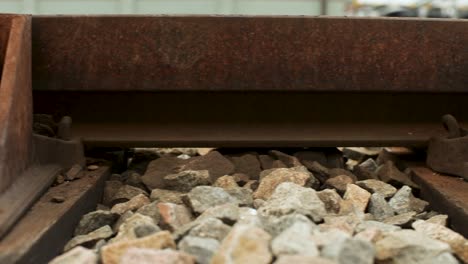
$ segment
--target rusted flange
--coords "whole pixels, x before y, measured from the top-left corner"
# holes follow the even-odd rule
[[[451,115],[444,115],[442,121],[444,126],[448,132],[447,137],[435,137],[431,138],[428,147],[427,161],[426,162],[430,168],[438,172],[445,173],[462,177],[466,180],[468,180],[468,130],[461,128],[455,118]]]

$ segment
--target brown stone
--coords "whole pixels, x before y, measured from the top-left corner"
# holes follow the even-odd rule
[[[365,180],[356,182],[356,185],[361,186],[359,187],[363,188],[372,193],[378,193],[382,195],[383,197],[388,198],[393,196],[397,191],[397,189],[391,185],[379,180],[372,179],[369,179]]]
[[[158,203],[157,205],[159,212],[161,216],[160,225],[161,227],[173,231],[192,221],[192,215],[189,209],[183,205],[180,205],[168,203]]]
[[[133,211],[138,209],[141,207],[150,203],[150,200],[143,194],[139,194],[127,202],[114,205],[111,210],[112,213],[122,214],[128,211]]]
[[[142,194],[146,196],[148,195],[147,192],[139,188],[133,186],[127,185],[122,185],[112,197],[110,201],[110,205],[114,205],[118,203],[122,203],[126,202],[130,200],[136,196]]]
[[[225,189],[230,189],[237,188],[239,187],[234,177],[232,176],[227,175],[220,177],[214,182],[212,186],[217,187],[219,187]]]
[[[165,202],[179,204],[183,204],[182,197],[185,193],[176,191],[161,189],[153,189],[150,196],[151,201],[156,202]]]
[[[321,199],[325,206],[325,208],[328,214],[335,214],[339,213],[342,200],[341,196],[337,193],[335,189],[326,189],[321,191],[317,192],[318,197]]]
[[[346,191],[344,195],[344,203],[352,204],[352,207],[360,212],[365,212],[365,210],[370,199],[371,195],[369,192],[354,184],[348,184],[347,187]],[[343,210],[339,213],[344,213]]]
[[[117,192],[123,185],[123,183],[119,181],[115,180],[111,180],[105,182],[103,194],[103,199],[102,203],[105,205],[110,206],[111,204],[112,199]]]
[[[231,175],[235,170],[234,164],[218,152],[216,151],[212,151],[207,154],[203,156],[200,156],[189,159],[187,163],[183,164],[179,169],[179,171],[188,170],[208,170],[210,175],[211,181],[214,182],[218,178],[224,175]]]
[[[195,258],[192,256],[181,251],[177,251],[170,249],[158,250],[143,248],[130,248],[123,254],[121,258],[119,263],[123,263],[148,264],[155,264],[153,263],[162,264],[195,264]]]
[[[270,263],[272,259],[272,255],[270,252],[269,247],[271,236],[263,230],[257,227],[248,225],[237,225],[230,231],[228,235],[223,241],[219,249],[213,257],[210,264],[226,264],[224,263],[237,264],[253,263],[260,264],[266,264]]]
[[[336,176],[325,181],[324,186],[326,188],[333,188],[337,190],[340,194],[343,194],[346,190],[348,184],[350,184],[354,183],[353,179],[350,177],[346,175],[338,175],[340,176]]]
[[[288,167],[294,167],[303,166],[303,165],[299,160],[299,159],[295,157],[284,153],[280,151],[275,150],[271,150],[270,152],[269,150],[269,154],[279,160],[283,163]]]
[[[312,174],[308,172],[306,168],[301,166],[302,167],[286,168],[274,169],[261,180],[259,186],[253,196],[255,200],[256,199],[262,199],[266,200],[270,197],[278,185],[284,182],[291,182],[301,186],[308,186],[312,182],[316,181]]]
[[[176,245],[169,231],[162,231],[151,235],[141,238],[123,241],[112,243],[102,247],[101,251],[101,255],[103,264],[119,264],[122,256],[128,249],[133,248],[161,249],[171,248],[175,250]]]
[[[164,182],[165,188],[172,190],[183,192],[188,192],[193,188],[197,186],[204,185],[211,185],[209,170],[186,170],[178,173],[168,175],[164,176]]]
[[[247,175],[250,179],[258,179],[261,171],[260,162],[257,157],[257,155],[251,154],[244,154],[244,155],[236,157],[237,156],[231,157],[229,158],[232,163],[234,164],[235,168],[235,172]]]
[[[267,170],[273,168],[273,163],[275,160],[275,159],[268,155],[259,155],[258,158],[260,162],[261,168],[263,170]]]
[[[152,161],[148,165],[145,173],[141,178],[144,184],[150,189],[160,188],[164,188],[164,177],[167,175],[179,172],[179,168],[188,161],[173,157],[163,157]]]
[[[405,185],[409,186],[413,188],[419,188],[419,186],[412,181],[408,175],[402,172],[396,167],[392,161],[386,161],[385,164],[379,167],[376,172],[380,180],[384,182],[389,183],[393,185],[400,186]]]

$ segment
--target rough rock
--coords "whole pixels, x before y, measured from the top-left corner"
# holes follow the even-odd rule
[[[213,255],[217,250],[221,244],[217,240],[210,238],[203,238],[191,236],[186,236],[179,242],[178,247],[181,251],[185,252],[195,257],[197,263],[202,264],[209,264],[211,259],[212,259]]]
[[[169,174],[164,177],[164,182],[165,188],[172,190],[183,192],[187,192],[196,186],[207,185],[211,184],[210,180],[210,176],[208,170],[201,170],[197,171],[191,170],[187,170],[174,174]]]
[[[371,158],[370,158],[365,161],[359,164],[353,168],[353,172],[359,180],[373,179],[378,180],[378,175],[377,177],[376,171],[378,167],[377,163]],[[363,188],[365,187],[361,186],[359,186]]]
[[[162,231],[142,238],[121,241],[109,244],[102,247],[101,251],[101,255],[103,264],[119,264],[122,256],[128,249],[133,248],[161,249],[171,248],[175,250],[176,246],[171,234],[167,231]]]
[[[314,177],[315,177],[322,183],[324,183],[329,177],[329,169],[318,162],[317,161],[313,161],[311,162],[306,160],[302,162],[306,168],[313,173]]]
[[[367,206],[370,199],[371,195],[369,192],[354,184],[348,184],[346,190],[346,191],[343,197],[344,199],[340,209],[342,209],[340,213],[346,213],[348,207],[349,209],[349,205],[359,212],[365,212],[365,210]]]
[[[265,176],[261,179],[259,186],[254,194],[254,199],[263,199],[265,200],[269,198],[275,190],[278,185],[285,182],[291,182],[301,186],[310,186],[316,182],[316,180],[310,172],[306,168],[301,166],[302,167],[287,168],[273,169]]]
[[[353,214],[347,214],[349,215],[337,216],[328,216],[324,217],[324,223],[323,223],[319,225],[320,229],[320,230],[325,231],[335,229],[337,229],[347,233],[351,235],[353,235],[355,229],[357,225],[361,223],[363,219]]]
[[[227,189],[226,192],[230,195],[238,200],[239,207],[240,206],[245,206],[252,207],[253,205],[253,191],[249,189],[245,188],[238,187],[238,188]]]
[[[273,238],[275,237],[296,223],[303,223],[309,225],[311,230],[315,230],[318,229],[318,226],[305,216],[300,214],[290,214],[279,217],[264,215],[259,215],[261,222],[261,227],[270,234]]]
[[[118,232],[119,229],[122,224],[129,218],[135,214],[131,211],[127,211],[119,217],[119,218],[113,226],[113,228],[112,226],[114,232]]]
[[[204,186],[198,186],[194,188],[183,198],[185,203],[192,208],[193,211],[197,213],[202,213],[208,209],[208,208],[223,204],[230,203],[237,205],[239,202],[238,200],[230,195],[223,189],[218,187]]]
[[[339,168],[333,168],[328,170],[328,177],[331,178],[342,175],[346,175],[350,177],[353,181],[353,182],[357,181],[357,177],[351,172],[345,169]]]
[[[154,225],[149,225],[148,224],[144,225],[136,226],[134,229],[135,238],[141,238],[158,232],[162,230],[158,227]]]
[[[232,175],[232,176],[237,184],[238,186],[242,186],[242,187],[248,183],[250,181],[252,181],[248,175],[241,173],[236,173]]]
[[[367,241],[354,238],[343,238],[331,243],[327,244],[322,250],[322,256],[329,259],[333,260],[341,264],[370,264],[374,263],[375,251],[374,247],[371,243]]]
[[[338,175],[338,176],[331,178],[325,181],[324,186],[326,188],[333,188],[337,190],[340,194],[342,194],[346,191],[347,187],[348,184],[352,184],[354,182],[352,178],[346,175]]]
[[[150,264],[158,263],[156,264],[195,264],[195,258],[192,256],[180,251],[176,251],[171,249],[158,250],[143,248],[130,248],[123,254],[121,258],[119,263],[123,264],[127,263]]]
[[[165,229],[172,231],[176,230],[186,224],[192,221],[192,215],[190,211],[186,206],[169,203],[158,203],[157,206],[159,210],[161,217],[160,226]]]
[[[81,235],[73,237],[64,247],[64,251],[67,251],[77,246],[81,245],[86,247],[90,247],[94,245],[98,240],[102,239],[106,239],[113,235],[113,231],[112,231],[111,227],[106,225],[85,235]]]
[[[338,229],[329,229],[331,230],[321,231],[316,230],[318,231],[313,232],[312,236],[312,240],[316,243],[319,248],[322,248],[337,241],[343,240],[351,237],[349,234]]]
[[[265,204],[265,200],[261,199],[255,199],[253,202],[253,208],[257,209],[264,205]]]
[[[159,223],[159,222],[161,218],[158,207],[157,206],[158,202],[153,202],[139,208],[136,212],[137,213],[139,213],[143,215],[151,217],[155,222],[155,223]]]
[[[272,251],[275,256],[296,254],[310,256],[318,256],[319,252],[316,244],[311,238],[312,229],[310,224],[298,221],[292,225],[282,232],[272,240],[271,247]]]
[[[398,231],[387,233],[384,238],[378,241],[375,245],[377,253],[376,256],[377,260],[382,261],[387,261],[383,263],[407,264],[408,263],[433,263],[432,260],[442,254],[450,252],[450,246],[447,244],[430,238],[422,234],[412,230],[402,230]]]
[[[355,183],[355,184],[371,193],[377,193],[381,195],[385,198],[388,198],[393,196],[397,191],[397,189],[391,185],[379,180],[372,179],[368,179],[368,180],[359,181]]]
[[[414,212],[407,212],[409,213],[405,213],[397,215],[387,218],[383,221],[383,223],[400,226],[406,226],[412,222],[413,221],[413,217],[417,214]]]
[[[233,225],[239,219],[240,215],[239,208],[236,204],[228,203],[229,204],[225,204],[209,208],[202,213],[197,219],[198,220],[203,220],[207,218],[215,218],[219,219],[228,225]]]
[[[51,264],[97,264],[98,262],[98,257],[96,253],[92,250],[79,246],[76,247],[55,258],[48,263]]]
[[[456,232],[442,225],[436,224],[421,220],[418,220],[411,225],[416,231],[426,235],[431,238],[440,241],[444,242],[450,245],[450,246],[454,252],[464,263],[468,263],[468,240],[464,237]]]
[[[113,205],[126,202],[139,195],[143,195],[148,196],[147,192],[139,188],[133,186],[127,185],[122,185],[113,196],[111,199],[110,204]]]
[[[390,232],[397,231],[401,230],[401,227],[383,223],[378,221],[370,220],[366,220],[368,221],[364,221],[357,225],[355,229],[356,232],[360,232],[364,231],[368,229],[377,229],[383,232]]]
[[[164,177],[167,175],[179,172],[180,167],[188,161],[186,160],[179,159],[175,157],[162,157],[152,161],[148,164],[147,168],[144,174],[141,178],[143,182],[149,189],[164,188]]]
[[[211,264],[224,264],[228,263],[233,264],[243,264],[247,263],[266,264],[270,263],[272,260],[272,256],[270,252],[269,247],[271,236],[260,228],[249,225],[236,225],[230,232],[226,238],[223,241],[219,249],[212,259]]]
[[[325,206],[316,193],[316,191],[310,188],[305,188],[291,182],[284,182],[277,187],[271,196],[261,208],[259,208],[259,212],[264,215],[279,216],[296,213],[304,215],[311,218],[315,222],[321,221],[326,214]]]
[[[349,159],[353,159],[356,160],[361,161],[370,156],[378,156],[378,154],[382,151],[382,147],[374,147],[376,148],[368,147],[346,147],[342,149],[343,156]]]
[[[385,164],[379,167],[376,172],[380,180],[390,184],[399,186],[406,185],[410,186],[414,188],[418,188],[418,187],[409,177],[409,176],[402,172],[396,167],[392,161],[386,161]]]
[[[297,158],[298,158],[301,163],[305,160],[310,162],[315,161],[321,164],[327,165],[327,158],[324,152],[320,151],[316,151],[306,150],[303,151],[299,151],[295,153],[294,154],[293,156]]]
[[[275,159],[268,155],[259,155],[258,157],[261,167],[262,170],[266,170],[274,168],[273,167],[273,163],[275,160]]]
[[[257,189],[259,185],[259,181],[255,180],[251,180],[247,182],[243,187],[244,188],[249,189],[253,191],[257,191],[255,190]]]
[[[436,215],[429,218],[429,219],[425,221],[429,223],[438,224],[443,226],[447,226],[448,215],[440,214],[442,215]]]
[[[365,240],[374,244],[383,237],[383,233],[380,229],[374,228],[369,228],[367,229],[357,233],[354,237],[357,239]]]
[[[104,187],[103,195],[103,199],[102,203],[105,205],[110,206],[111,204],[112,199],[117,192],[123,185],[124,184],[120,181],[116,180],[110,180],[105,182]]]
[[[337,264],[337,263],[331,260],[325,258],[319,257],[310,256],[296,255],[282,255],[273,263],[276,264],[293,264],[291,263],[298,264]]]
[[[114,205],[111,210],[112,213],[122,214],[128,211],[132,211],[136,210],[145,205],[149,204],[150,202],[149,198],[143,194],[139,194],[128,201],[123,203],[119,203]]]
[[[325,206],[325,208],[328,214],[337,214],[340,210],[340,204],[342,203],[342,199],[340,195],[333,189],[327,189],[317,192],[318,197],[321,199]]]
[[[262,228],[263,228],[260,218],[258,214],[257,210],[249,207],[240,207],[239,210],[239,219],[237,223],[235,224],[242,225],[249,225],[256,226]]]
[[[368,212],[372,214],[373,215],[375,219],[380,221],[393,216],[395,215],[393,208],[389,205],[385,199],[385,197],[380,193],[373,193],[369,201],[368,208]]]
[[[218,152],[216,151],[212,151],[207,154],[203,156],[194,157],[180,167],[179,171],[188,170],[208,170],[210,175],[211,181],[212,182],[216,181],[216,179],[224,175],[231,175],[235,170],[234,164]]]
[[[406,213],[412,211],[419,213],[423,212],[428,205],[427,202],[417,198],[412,195],[412,189],[408,186],[402,186],[397,192],[389,201],[389,205],[393,208],[395,212],[399,214]]]
[[[80,178],[82,174],[83,168],[81,165],[77,164],[74,164],[65,174],[65,180],[70,181],[74,180],[75,179]]]
[[[156,202],[166,202],[178,204],[183,204],[182,197],[186,194],[181,192],[176,191],[161,189],[153,189],[150,196],[151,201]]]
[[[110,240],[114,242],[134,239],[139,237],[136,230],[141,226],[152,226],[155,230],[160,231],[160,229],[151,217],[139,214],[140,213],[136,213],[131,215],[124,219],[117,229],[118,233],[116,237]],[[115,227],[114,230],[117,228]]]
[[[119,214],[114,213],[107,211],[97,210],[99,211],[94,211],[89,213],[82,216],[78,225],[75,230],[74,234],[75,236],[87,234],[99,228],[107,225],[111,226],[119,219]]]
[[[291,156],[280,151],[275,150],[271,150],[270,152],[269,150],[269,154],[278,160],[279,160],[283,163],[288,167],[294,167],[303,166],[299,160],[299,159],[293,156]]]
[[[230,157],[230,161],[234,164],[236,173],[241,173],[246,175],[251,179],[253,179],[258,180],[260,172],[261,172],[261,167],[260,162],[256,155],[252,154],[244,154],[244,155],[237,157]]]
[[[214,182],[212,186],[222,188],[226,190],[229,189],[237,188],[239,187],[236,181],[233,176],[226,175],[221,177],[220,177]]]
[[[189,235],[192,236],[206,238],[212,238],[217,240],[222,241],[230,231],[231,227],[225,224],[220,220],[216,218],[206,218],[200,220],[198,225],[194,227],[190,230]]]
[[[139,173],[135,172],[130,172],[132,173],[129,173],[128,177],[125,182],[128,185],[136,187],[141,189],[145,189],[145,186],[143,182],[142,181],[142,177]]]

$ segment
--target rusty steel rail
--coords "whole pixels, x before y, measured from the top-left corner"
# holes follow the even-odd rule
[[[84,162],[83,149],[80,141],[72,141],[66,142],[62,140],[49,138],[33,134],[32,129],[33,122],[31,76],[31,16],[19,15],[0,15],[0,69],[2,70],[0,88],[0,239],[5,235],[16,221],[43,192],[50,185],[62,168]]]
[[[413,146],[424,147],[431,136],[442,136],[445,132],[439,123],[440,116],[449,113],[465,123],[468,119],[465,103],[468,98],[468,33],[468,21],[419,19],[388,19],[293,17],[147,16],[56,16],[33,17],[33,83],[35,112],[69,115],[74,119],[74,135],[82,138],[87,145],[98,146],[253,146]]]

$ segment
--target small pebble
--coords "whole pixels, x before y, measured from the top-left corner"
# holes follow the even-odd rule
[[[90,165],[86,167],[88,168],[87,169],[90,171],[94,171],[100,168],[99,167],[98,165]]]
[[[56,203],[63,203],[65,200],[66,199],[62,196],[55,196],[51,198],[51,202]]]

